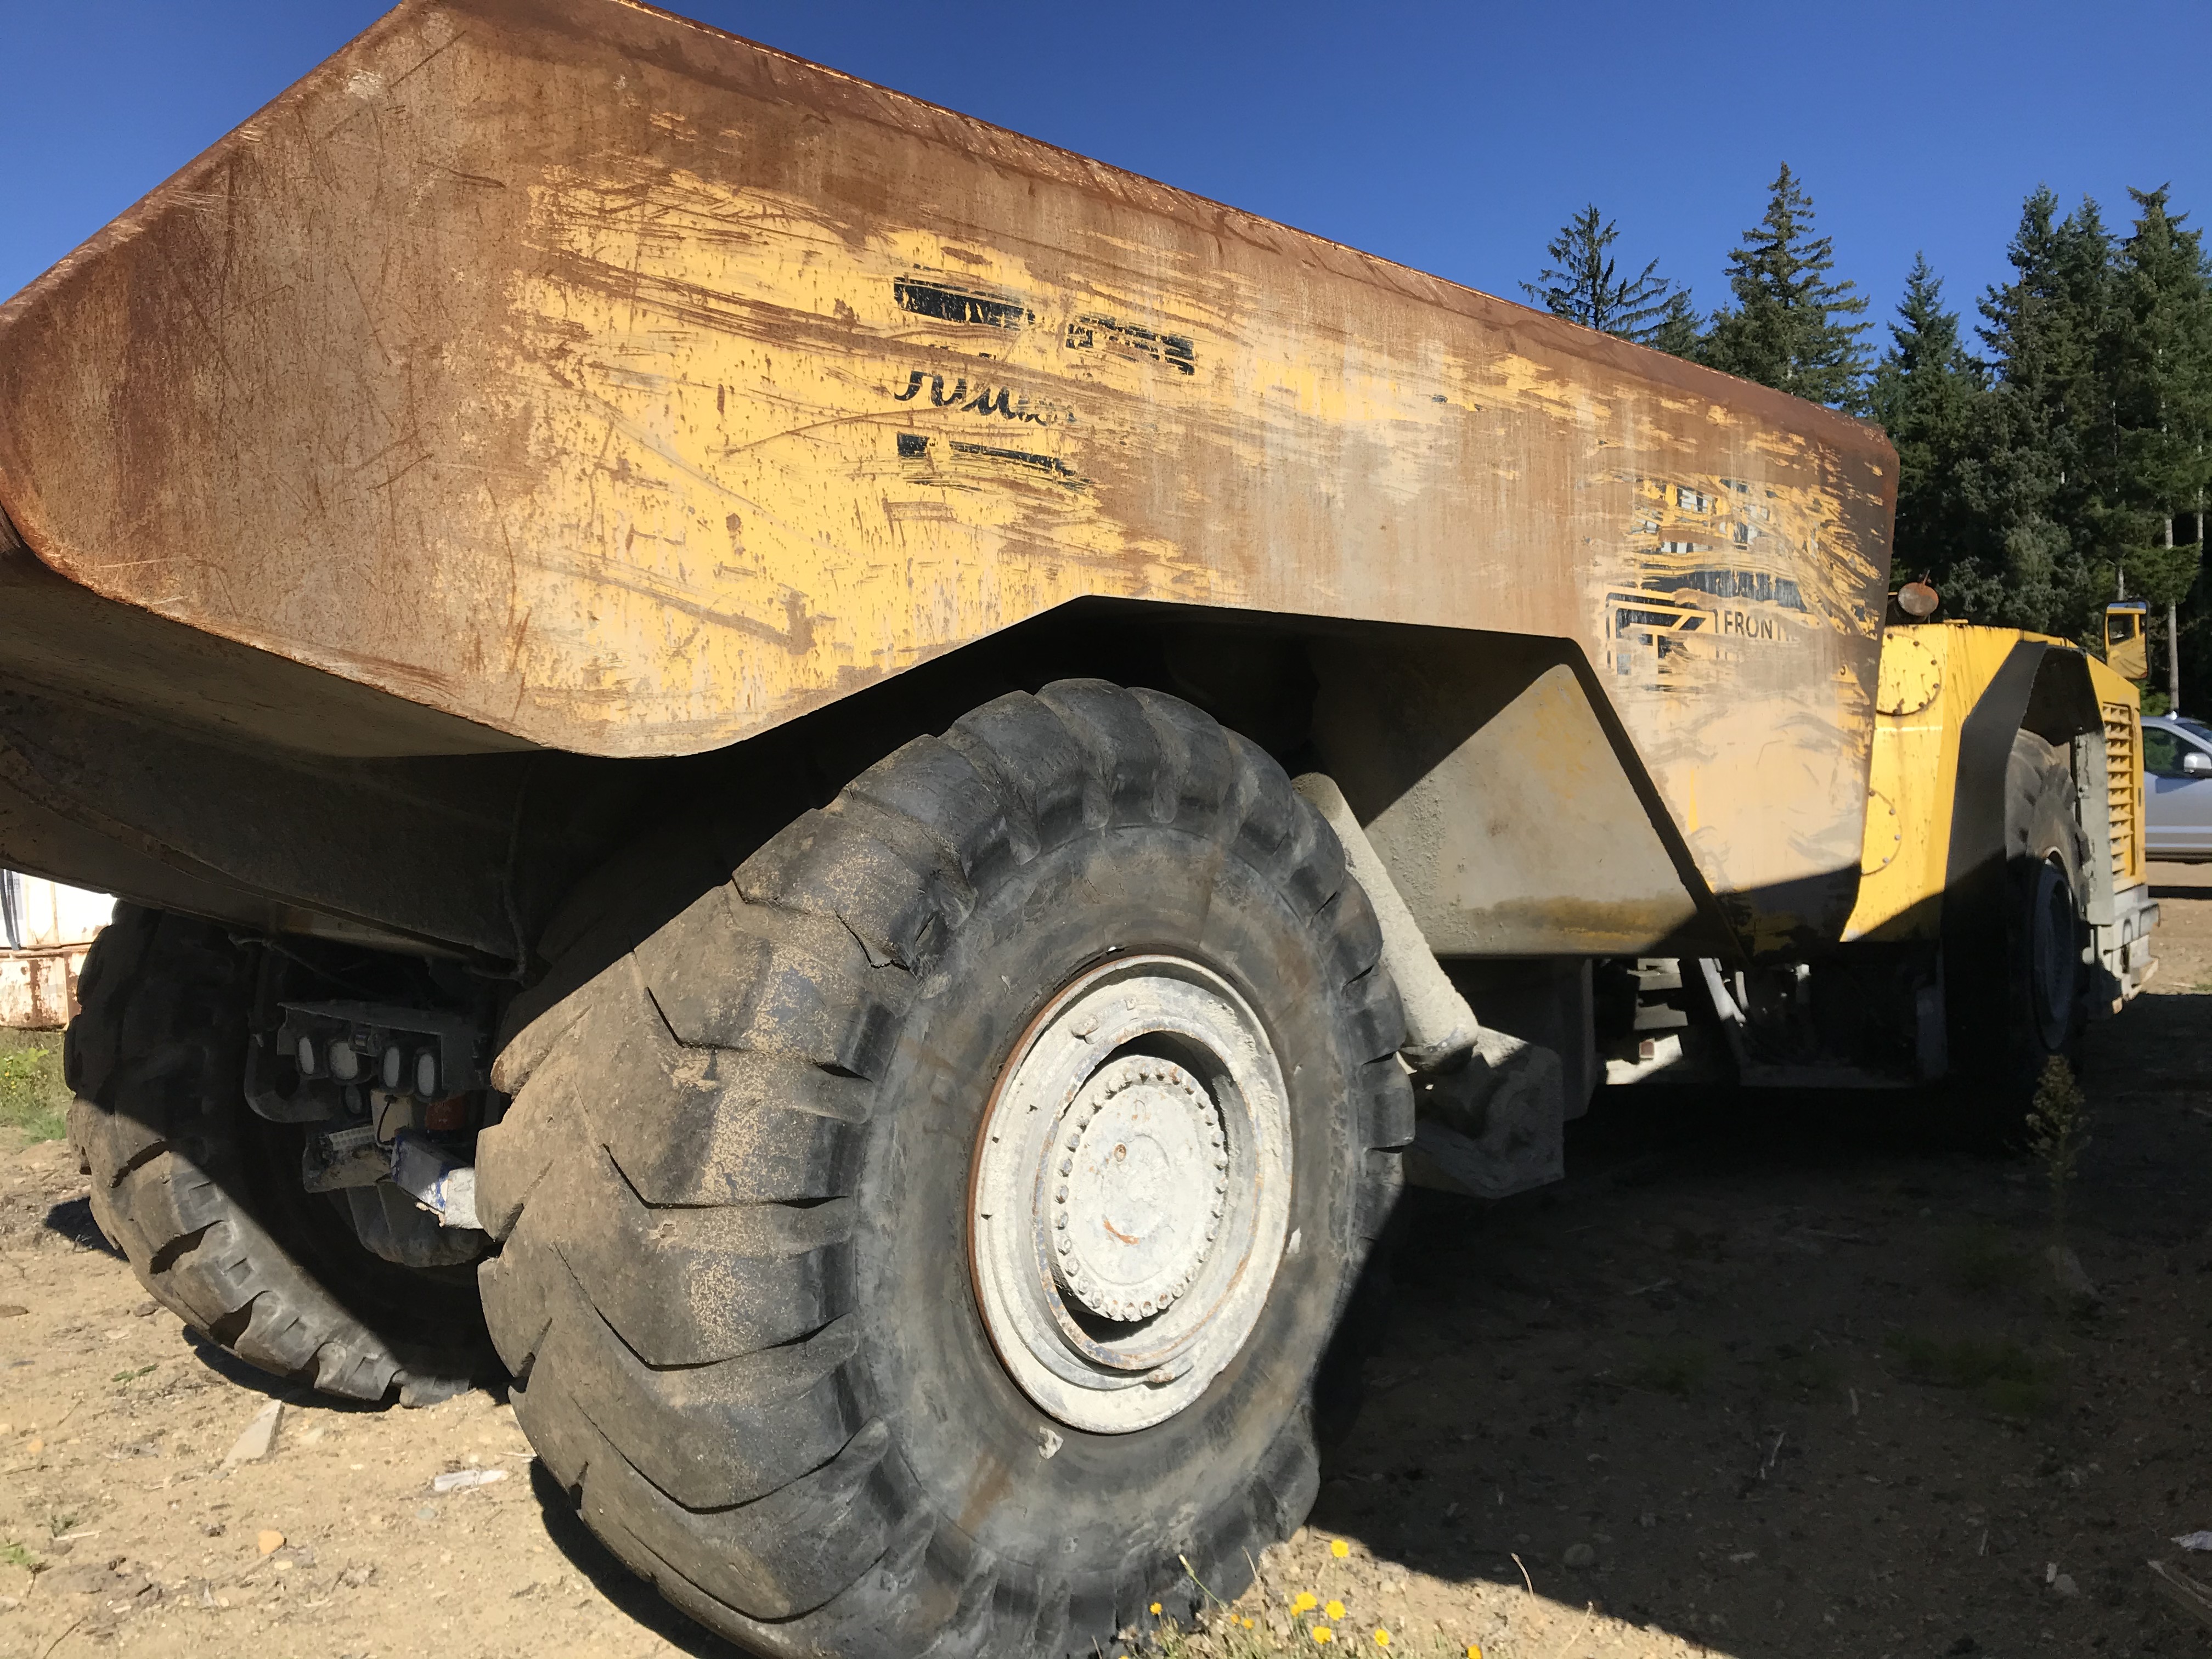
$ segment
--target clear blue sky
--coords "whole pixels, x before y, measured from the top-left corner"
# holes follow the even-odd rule
[[[1961,307],[2003,271],[2003,249],[2026,191],[2045,180],[2069,202],[2090,192],[2124,223],[2127,186],[2168,182],[2196,224],[2212,216],[2212,7],[2204,0],[1799,3],[1565,5],[1130,0],[1111,8],[915,3],[915,0],[692,0],[680,9],[728,29],[1323,235],[1517,300],[1556,227],[1588,200],[1620,220],[1622,252],[1690,283],[1702,308],[1723,299],[1723,260],[1784,158],[1805,179],[1841,264],[1887,317],[1916,248],[1924,248]],[[0,296],[12,292],[370,21],[383,8],[368,0],[0,0]]]

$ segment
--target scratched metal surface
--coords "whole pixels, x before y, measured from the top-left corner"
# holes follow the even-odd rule
[[[1893,455],[1872,429],[621,0],[410,0],[0,311],[0,501],[40,560],[95,592],[541,744],[605,756],[685,753],[726,744],[1071,599],[1097,594],[1567,636],[1587,650],[1712,884],[1744,891],[1856,862],[1893,493]]]

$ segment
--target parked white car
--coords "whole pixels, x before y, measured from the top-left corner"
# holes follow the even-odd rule
[[[2146,811],[2146,848],[2149,858],[2187,861],[2212,860],[2212,726],[2185,716],[2154,716],[2142,720]]]

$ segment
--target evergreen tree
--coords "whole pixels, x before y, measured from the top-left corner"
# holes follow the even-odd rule
[[[1869,392],[1872,416],[1883,425],[1898,453],[1899,471],[1893,567],[1905,574],[1929,574],[1942,590],[1971,610],[1984,606],[1989,597],[1982,569],[1993,550],[1973,500],[1970,477],[1977,407],[1984,388],[1984,371],[1961,343],[1959,316],[1942,305],[1942,283],[1923,256],[1916,256],[1891,333],[1891,346],[1875,368]]]
[[[1698,361],[1704,343],[1703,324],[1686,289],[1678,288],[1669,295],[1663,313],[1646,343],[1656,349],[1686,360]]]
[[[1767,211],[1731,253],[1728,275],[1735,302],[1715,314],[1700,355],[1712,367],[1826,405],[1856,410],[1863,406],[1866,365],[1860,337],[1870,325],[1860,319],[1868,304],[1850,280],[1835,280],[1832,238],[1814,235],[1812,200],[1784,163],[1771,187]]]
[[[1665,326],[1678,297],[1671,284],[1658,276],[1656,258],[1632,277],[1620,276],[1610,248],[1618,237],[1617,226],[1592,204],[1573,217],[1546,248],[1551,264],[1541,271],[1536,283],[1521,284],[1525,291],[1553,314],[1622,338],[1649,344]]]
[[[2134,590],[2166,615],[2168,667],[2174,669],[2179,607],[2197,578],[2202,533],[2185,521],[2201,512],[2212,472],[2212,294],[2199,233],[2183,228],[2185,216],[2170,213],[2167,189],[2130,191],[2139,214],[2118,256],[2105,361],[2110,381],[2117,471],[2114,520],[2128,527],[2120,556]],[[2176,519],[2185,520],[2184,535],[2176,535]]]
[[[2008,253],[2014,279],[1983,297],[1981,338],[1991,355],[1995,386],[1976,411],[1966,477],[1971,504],[1995,543],[1978,562],[1975,615],[1979,620],[2077,635],[2088,629],[2090,610],[2112,597],[2112,563],[2099,552],[2108,538],[2103,509],[2113,454],[2109,405],[2099,366],[2110,302],[2110,244],[2094,201],[2060,222],[2055,195],[2041,185],[2027,198]]]
[[[2064,328],[2076,343],[2075,366],[2062,389],[2063,414],[2074,435],[2073,460],[2058,478],[2057,497],[2061,520],[2070,530],[2075,562],[2072,577],[2082,586],[2070,599],[2087,621],[2088,611],[2108,599],[2118,559],[2135,539],[2136,523],[2124,507],[2124,460],[2115,404],[2117,270],[2114,244],[2095,200],[2087,198],[2058,228],[2057,271]]]

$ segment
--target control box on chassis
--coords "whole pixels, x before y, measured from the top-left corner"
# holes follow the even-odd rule
[[[620,0],[410,0],[0,310],[0,861],[125,896],[86,969],[68,1063],[96,1214],[157,1297],[254,1364],[358,1398],[425,1400],[503,1368],[543,1463],[611,1548],[702,1621],[763,1653],[1088,1653],[1150,1602],[1232,1590],[1312,1501],[1317,1437],[1346,1421],[1405,1172],[1494,1197],[1558,1176],[1562,1126],[1601,1077],[1621,962],[1754,974],[1845,949],[1869,828],[1895,458],[1875,429]],[[2032,752],[2022,864],[2005,828],[1958,870],[2028,885],[1974,941],[1998,967],[2088,935],[2065,796]],[[2077,716],[2029,699],[2005,733],[2059,732]]]

